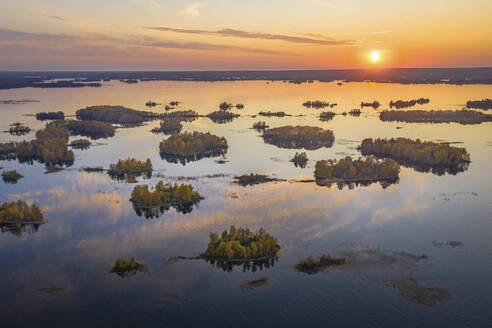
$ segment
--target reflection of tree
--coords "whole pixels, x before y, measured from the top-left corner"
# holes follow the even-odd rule
[[[278,262],[279,259],[277,255],[273,257],[270,257],[252,260],[230,260],[222,259],[218,260],[212,259],[204,259],[209,263],[219,269],[221,269],[226,272],[232,272],[235,267],[242,267],[242,272],[250,271],[255,272],[258,270],[268,269],[274,266],[275,262]]]
[[[331,188],[332,185],[336,185],[339,190],[343,190],[345,186],[349,188],[348,189],[352,190],[356,187],[363,186],[368,186],[374,183],[380,183],[380,184],[384,190],[391,185],[399,183],[399,179],[381,180],[356,181],[332,181],[328,179],[317,178],[315,181],[318,186],[321,186]]]
[[[173,205],[149,206],[141,206],[137,204],[133,203],[133,208],[136,214],[140,217],[144,217],[148,219],[158,218],[166,212],[170,210],[171,206],[175,208],[178,213],[187,214],[192,212],[194,205],[197,205],[199,201],[195,202],[182,203]]]
[[[28,234],[37,232],[41,224],[37,223],[3,223],[1,224],[0,225],[0,231],[3,233],[12,233],[13,235],[20,236],[23,234],[27,233]]]
[[[227,153],[227,149],[220,149],[218,150],[210,151],[202,153],[200,153],[189,155],[182,155],[184,156],[177,155],[173,155],[162,153],[163,152],[160,153],[161,159],[168,161],[166,162],[175,163],[180,163],[185,166],[188,162],[197,161],[205,158],[222,156]]]

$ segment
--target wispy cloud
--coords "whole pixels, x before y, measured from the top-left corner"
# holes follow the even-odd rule
[[[193,18],[195,18],[199,16],[199,9],[206,5],[206,2],[196,2],[186,7],[180,11],[179,10],[178,14],[183,15],[189,16]]]
[[[294,36],[279,34],[274,34],[259,32],[253,32],[233,29],[227,28],[214,31],[206,30],[186,29],[167,27],[146,27],[147,29],[159,31],[189,34],[212,35],[227,37],[270,40],[277,40],[294,43],[314,44],[321,45],[351,45],[357,42],[354,40],[338,40],[327,38],[327,37],[323,39]]]
[[[37,15],[52,19],[61,21],[65,21],[66,22],[71,21],[71,19],[63,16],[57,15],[44,11],[43,11],[36,12]]]
[[[75,35],[25,32],[7,28],[0,28],[0,45],[7,44],[11,46],[16,45],[20,45],[38,48],[64,50],[79,49],[79,46],[89,46],[93,49],[101,49],[105,47],[117,47],[121,49],[134,46],[142,47],[166,49],[196,50],[207,51],[234,50],[247,53],[268,54],[274,54],[278,55],[283,53],[273,50],[242,47],[223,44],[218,44],[202,42],[180,42],[172,40],[164,40],[153,38],[146,36],[128,36],[120,38],[97,34]]]

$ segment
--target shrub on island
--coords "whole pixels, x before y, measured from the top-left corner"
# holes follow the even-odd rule
[[[232,112],[230,111],[224,110],[220,109],[222,110],[215,111],[207,115],[214,123],[222,124],[225,123],[230,122],[235,118],[239,117],[241,115]]]
[[[87,149],[91,146],[91,142],[89,140],[85,139],[75,139],[77,140],[73,140],[69,145],[70,147],[83,150]]]
[[[147,273],[148,269],[146,265],[136,262],[134,257],[131,257],[130,261],[120,258],[115,261],[115,263],[109,272],[114,273],[123,278],[126,277],[132,276],[137,274],[137,272]]]
[[[320,121],[327,121],[332,120],[336,113],[328,111],[324,112],[321,112],[320,115]]]
[[[334,140],[334,135],[332,131],[323,129],[319,127],[303,126],[284,126],[276,128],[266,129],[263,133],[262,137],[266,143],[272,144],[282,148],[286,148],[314,150],[323,147],[332,147]]]
[[[286,113],[281,111],[275,112],[270,111],[266,112],[265,111],[261,111],[257,114],[260,116],[269,117],[283,117],[288,115]]]
[[[259,132],[261,132],[268,128],[269,126],[263,121],[258,121],[260,122],[255,122],[253,125],[253,129],[254,129]]]
[[[361,102],[361,108],[366,107],[371,107],[375,109],[379,108],[381,105],[378,101],[374,101],[372,102]]]

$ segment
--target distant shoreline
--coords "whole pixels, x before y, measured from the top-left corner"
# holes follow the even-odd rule
[[[442,84],[461,85],[492,84],[492,67],[481,67],[477,68],[402,68],[372,69],[320,70],[254,70],[220,71],[215,70],[207,71],[50,71],[0,71],[0,89],[9,89],[30,87],[37,88],[63,88],[86,87],[103,87],[104,83],[116,80],[130,84],[153,81],[187,81],[210,82],[239,81],[280,81],[295,84],[318,82],[341,82],[340,86],[345,82],[369,82],[407,84]]]

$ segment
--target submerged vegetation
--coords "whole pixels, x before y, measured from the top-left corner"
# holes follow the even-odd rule
[[[375,109],[379,108],[381,105],[378,101],[374,101],[372,102],[361,102],[361,108],[366,107],[371,107]]]
[[[310,274],[317,273],[325,269],[330,266],[334,266],[341,265],[345,264],[345,258],[336,258],[329,255],[321,255],[319,259],[315,259],[311,256],[305,259],[301,259],[295,266],[296,271]]]
[[[18,180],[19,180],[24,177],[24,176],[20,174],[15,170],[10,170],[12,171],[3,171],[2,174],[2,178],[4,182],[14,184],[18,182]]]
[[[246,288],[251,289],[263,286],[269,284],[271,280],[269,277],[264,277],[256,279],[255,279],[242,282],[240,286],[242,287],[240,288]]]
[[[280,249],[276,238],[271,235],[261,228],[255,234],[248,229],[238,228],[231,226],[229,231],[224,230],[220,236],[215,232],[209,234],[210,240],[206,249],[201,255],[201,257],[209,259],[238,260],[246,260],[264,258],[274,258]]]
[[[111,164],[108,170],[108,173],[113,179],[122,180],[129,182],[135,182],[135,178],[142,175],[146,178],[150,178],[152,175],[152,170],[153,170],[150,158],[145,161],[140,161],[133,158],[128,158],[126,159],[121,159],[115,164]]]
[[[344,183],[362,183],[360,184],[375,182],[393,182],[397,181],[399,177],[400,167],[398,163],[391,159],[385,159],[381,161],[369,156],[364,159],[359,158],[355,160],[348,156],[339,160],[321,160],[316,163],[314,174],[318,184],[323,185],[328,185],[339,182]]]
[[[293,162],[296,167],[298,167],[305,168],[308,161],[308,158],[306,152],[298,153],[297,151],[294,156],[291,160],[291,162]]]
[[[265,183],[278,180],[265,175],[251,173],[248,175],[249,174],[234,177],[235,183],[236,183],[242,186],[254,185],[258,184]]]
[[[384,110],[380,114],[380,121],[392,121],[414,123],[449,123],[472,124],[478,124],[484,122],[488,122],[492,121],[492,115],[485,114],[479,111],[469,110],[458,110],[454,111],[450,110],[428,111],[420,110],[398,111],[393,110],[389,111]]]
[[[182,125],[181,121],[175,118],[168,118],[160,121],[160,126],[153,129],[152,128],[152,132],[157,133],[172,134],[181,132],[183,126]]]
[[[466,107],[469,108],[480,109],[484,110],[488,110],[492,109],[492,99],[483,99],[481,100],[473,101],[469,101],[466,103]]]
[[[363,155],[373,155],[377,156],[388,157],[405,162],[412,163],[435,166],[457,166],[470,162],[470,157],[465,148],[460,148],[451,146],[445,143],[423,142],[418,139],[414,140],[406,138],[386,139],[377,139],[367,138],[362,141],[360,148]]]
[[[427,104],[430,102],[430,99],[424,98],[418,98],[420,99],[406,101],[402,100],[392,101],[390,101],[390,108],[396,107],[394,108],[399,109],[413,107],[418,104],[420,105]]]
[[[239,117],[241,115],[226,110],[220,109],[222,110],[215,111],[207,115],[214,123],[222,124],[225,123],[230,122],[235,118]]]
[[[282,148],[286,148],[314,150],[323,147],[332,147],[334,140],[334,135],[332,131],[323,129],[319,127],[305,126],[284,126],[276,128],[266,129],[263,133],[262,137],[266,143],[272,144]]]
[[[64,113],[61,111],[57,111],[59,112],[41,112],[36,114],[36,119],[39,120],[63,120],[65,117]]]
[[[216,136],[209,133],[195,132],[191,133],[187,132],[173,134],[167,139],[162,141],[159,146],[161,157],[162,157],[171,162],[175,162],[179,161],[184,164],[188,161],[198,160],[204,157],[211,157],[225,154],[227,152],[228,146],[227,142],[225,138]]]
[[[146,265],[139,263],[135,261],[134,257],[131,257],[130,261],[126,261],[125,259],[120,258],[116,260],[114,266],[110,269],[110,273],[114,273],[121,277],[128,277],[134,275],[136,275],[138,271],[139,272],[145,273],[149,271]]]
[[[311,100],[304,102],[302,105],[307,108],[323,109],[323,108],[331,106],[329,102],[322,101],[320,100],[310,101]]]

